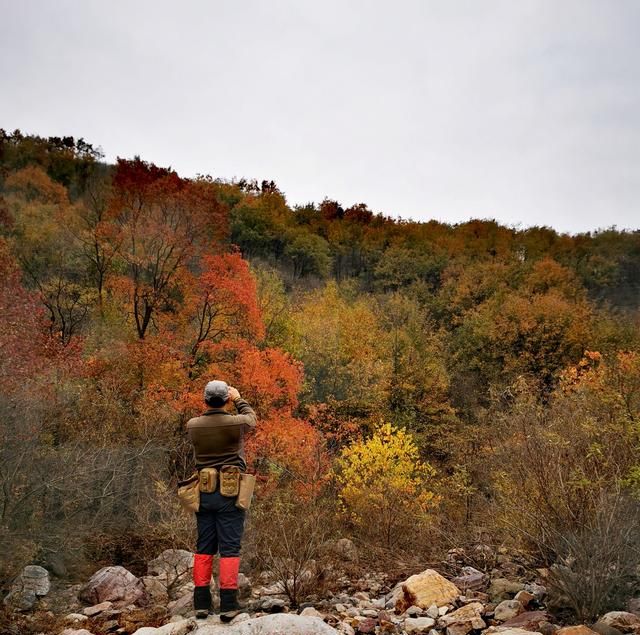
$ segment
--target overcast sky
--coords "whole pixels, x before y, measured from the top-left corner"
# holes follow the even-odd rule
[[[224,178],[273,178],[292,205],[331,197],[346,205],[364,201],[374,211],[397,216],[460,222],[472,217],[493,218],[510,225],[547,225],[571,233],[615,225],[621,228],[640,228],[640,0],[317,0],[229,1],[161,0],[0,0],[0,127],[45,135],[75,135],[102,147],[108,160],[137,155],[190,177],[201,172]]]

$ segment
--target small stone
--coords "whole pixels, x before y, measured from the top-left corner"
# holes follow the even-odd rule
[[[65,622],[69,623],[74,624],[85,622],[89,619],[88,616],[82,614],[76,613],[70,613],[63,618]]]
[[[543,600],[547,593],[546,587],[540,584],[534,583],[529,583],[524,586],[524,590],[534,595],[535,599],[539,602]]]
[[[85,629],[65,629],[58,635],[93,635],[91,632]]]
[[[426,614],[427,616],[432,618],[433,619],[437,619],[439,616],[439,610],[437,604],[433,604],[427,609]]]
[[[375,619],[367,618],[365,620],[358,623],[357,628],[357,633],[368,634],[375,633],[376,628],[377,624]]]
[[[527,611],[516,616],[506,621],[502,625],[502,627],[509,628],[518,628],[530,631],[541,631],[542,627],[542,624],[549,623],[552,619],[551,615],[545,611]]]
[[[379,618],[378,617],[378,611],[377,611],[373,609],[365,609],[360,612],[363,616],[375,619]]]
[[[407,608],[405,612],[408,616],[412,617],[416,617],[421,616],[423,611],[422,608],[421,608],[417,606],[413,605],[408,608]]]
[[[419,617],[415,618],[409,618],[405,619],[403,626],[404,630],[408,633],[428,633],[431,628],[435,625],[435,621],[431,618],[427,617]]]
[[[524,612],[524,608],[520,602],[516,600],[504,600],[497,605],[494,611],[494,618],[499,621],[503,622],[513,618]]]
[[[339,603],[334,606],[335,610],[340,613],[343,613],[347,611],[347,607],[343,604]]]
[[[106,601],[99,604],[84,608],[82,611],[83,615],[90,617],[97,615],[102,612],[110,609],[113,607],[113,603],[109,601]]]
[[[260,608],[265,611],[272,613],[278,613],[283,612],[286,605],[285,599],[279,598],[267,598],[261,603]]]
[[[440,606],[438,609],[438,615],[441,617],[447,614],[449,610],[449,606],[445,605],[446,606]]]
[[[511,581],[505,578],[497,578],[492,580],[489,589],[489,594],[492,601],[499,602],[508,599],[512,599],[519,591],[523,589],[523,584]]]
[[[481,603],[476,602],[465,605],[449,614],[442,617],[439,621],[439,626],[446,627],[447,635],[465,635],[474,630],[480,630],[486,627],[486,624],[482,618],[484,608]]]
[[[479,589],[485,584],[486,578],[484,573],[470,566],[464,566],[462,569],[460,574],[451,580],[462,592]]]

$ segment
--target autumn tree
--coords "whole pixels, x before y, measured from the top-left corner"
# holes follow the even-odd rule
[[[119,159],[114,179],[113,213],[122,235],[120,256],[127,271],[122,287],[130,297],[137,336],[143,340],[152,322],[157,327],[156,319],[160,312],[175,310],[177,281],[190,262],[206,245],[210,236],[208,228],[221,220],[209,214],[217,209],[205,184],[191,183],[179,178],[175,172],[135,159],[131,161]]]
[[[415,531],[416,526],[427,522],[429,513],[434,510],[438,499],[432,491],[436,472],[429,464],[421,461],[417,445],[406,431],[386,423],[379,426],[369,439],[349,445],[341,452],[336,468],[340,499],[349,518],[369,539],[378,538],[388,550],[396,546],[406,546],[407,536],[402,532]],[[376,522],[371,524],[371,518],[375,518]]]

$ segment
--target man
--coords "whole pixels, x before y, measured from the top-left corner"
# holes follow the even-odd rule
[[[220,614],[223,621],[230,621],[240,610],[238,599],[238,578],[241,541],[244,529],[245,511],[235,506],[236,497],[225,497],[220,493],[219,478],[216,490],[209,493],[200,491],[200,510],[196,513],[198,536],[193,572],[194,586],[194,606],[196,617],[203,618],[213,611],[210,584],[212,572],[213,556],[219,551]],[[256,428],[256,415],[250,405],[243,399],[235,388],[229,386],[223,381],[216,380],[208,383],[204,391],[204,400],[208,408],[204,414],[187,421],[187,431],[194,448],[197,470],[212,467],[218,470],[223,466],[235,466],[243,472],[247,470],[244,449],[244,435]],[[233,404],[238,414],[230,413]]]

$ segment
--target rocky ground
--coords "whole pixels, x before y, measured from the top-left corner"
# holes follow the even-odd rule
[[[488,573],[467,565],[464,553],[454,549],[440,568],[447,577],[433,569],[427,569],[396,584],[384,573],[370,574],[357,580],[339,579],[334,590],[293,609],[279,582],[266,573],[253,581],[241,573],[239,589],[248,609],[227,625],[222,625],[217,614],[196,622],[192,609],[192,554],[182,550],[167,550],[148,564],[147,576],[138,577],[119,566],[101,568],[84,585],[68,586],[51,583],[48,570],[33,565],[26,567],[14,583],[4,601],[7,627],[4,632],[12,634],[37,633],[60,635],[208,635],[220,634],[255,635],[285,633],[293,635],[355,634],[502,635],[640,635],[640,598],[631,601],[623,610],[606,613],[595,624],[563,626],[550,611],[544,569],[529,573],[518,561],[499,555]],[[341,552],[349,557],[356,548],[343,542]]]

